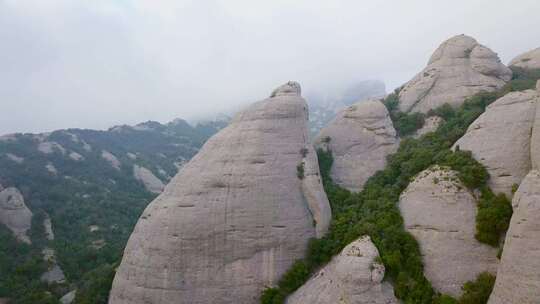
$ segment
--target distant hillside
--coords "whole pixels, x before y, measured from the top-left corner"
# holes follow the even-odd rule
[[[60,130],[45,134],[14,134],[0,137],[0,192],[4,189],[13,193],[21,192],[25,205],[33,212],[31,229],[27,232],[32,244],[18,243],[6,224],[0,227],[0,296],[15,299],[14,303],[57,303],[58,298],[69,291],[84,285],[91,287],[88,278],[97,276],[93,271],[110,267],[119,260],[128,237],[142,211],[185,162],[195,155],[206,140],[228,123],[224,121],[215,121],[198,124],[194,127],[183,120],[178,119],[166,124],[150,121],[133,126],[117,126],[105,131],[74,129]],[[49,249],[48,261],[44,261],[44,249]],[[7,207],[13,195],[8,195],[4,203]],[[50,296],[44,296],[45,291],[51,291]]]

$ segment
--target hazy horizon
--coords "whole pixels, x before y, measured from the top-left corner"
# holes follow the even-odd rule
[[[136,123],[151,120],[164,122],[179,118],[191,121],[212,117],[266,97],[277,86],[289,80],[300,81],[305,96],[313,92],[332,92],[369,78],[384,81],[388,92],[406,82],[425,66],[431,54],[440,43],[452,36],[464,33],[473,37],[496,52],[505,64],[517,55],[540,46],[540,21],[537,17],[540,5],[537,0],[497,3],[485,0],[457,1],[442,3],[427,0],[362,2],[358,1],[291,1],[278,0],[261,2],[232,0],[186,1],[101,0],[91,1],[55,0],[46,1],[0,0],[0,39],[4,42],[0,51],[0,104],[2,108],[0,135],[17,132],[44,132],[68,127],[103,129],[116,125]]]

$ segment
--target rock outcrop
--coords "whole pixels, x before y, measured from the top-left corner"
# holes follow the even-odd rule
[[[435,166],[420,173],[401,195],[399,205],[406,229],[414,236],[419,243],[425,268],[424,273],[437,291],[455,296],[461,295],[461,288],[465,282],[476,279],[478,274],[485,271],[495,273],[497,269],[497,249],[480,243],[475,239],[477,206],[475,198],[458,179],[456,172],[443,168]]]
[[[538,98],[537,96],[535,119],[531,136],[531,160],[533,169],[540,170],[540,79],[537,83],[536,87]]]
[[[493,91],[502,87],[512,76],[511,70],[502,64],[496,53],[479,43],[473,38],[463,35],[458,35],[447,40],[434,52],[429,61],[427,67],[406,84],[399,94],[399,109],[404,112],[420,112],[425,113],[446,103],[456,107],[462,104],[465,99],[481,91]]]
[[[77,290],[72,290],[66,294],[61,298],[60,299],[60,303],[63,304],[72,304],[76,297],[76,294]]]
[[[180,301],[193,304],[214,303],[258,303],[261,290],[267,286],[273,286],[296,259],[303,257],[309,239],[323,233],[330,215],[323,214],[317,219],[318,210],[326,212],[330,211],[321,183],[305,182],[307,177],[317,173],[309,161],[316,158],[315,154],[308,150],[307,105],[300,95],[300,85],[290,82],[274,91],[272,97],[256,103],[237,115],[229,125],[207,141],[198,154],[172,179],[163,192],[144,211],[129,240],[115,278],[109,300],[110,304],[171,303]],[[302,162],[304,162],[304,179],[299,172]],[[311,187],[309,195],[304,192],[305,187]]]
[[[335,183],[352,191],[360,191],[367,180],[376,172],[384,168],[387,155],[396,152],[399,145],[399,141],[388,112],[382,102],[378,100],[369,100],[357,103],[341,111],[327,127],[323,128],[315,140],[316,147],[331,151],[334,159],[331,171],[331,175]]]
[[[518,56],[512,60],[509,64],[510,67],[516,67],[526,69],[540,69],[540,48],[537,48],[532,50]]]
[[[513,184],[519,185],[521,181],[531,169],[531,131],[533,127],[538,100],[538,94],[534,89],[521,92],[512,92],[499,99],[487,107],[486,111],[470,125],[465,135],[455,143],[454,148],[458,146],[462,150],[471,150],[475,159],[484,165],[490,174],[489,185],[495,193],[503,192],[510,197]]]
[[[116,156],[108,151],[104,150],[103,150],[101,154],[101,157],[108,162],[109,162],[112,167],[118,170],[120,170],[121,163]]]
[[[65,276],[62,270],[57,261],[56,256],[55,250],[51,248],[44,248],[42,252],[44,261],[48,262],[48,268],[46,272],[41,275],[40,279],[44,282],[49,284],[56,283],[62,283],[66,282]]]
[[[17,188],[10,187],[0,191],[0,224],[4,225],[11,230],[17,239],[22,242],[30,244],[31,242],[27,232],[31,227],[32,213],[25,204],[24,199],[22,195]]]
[[[419,138],[424,135],[428,133],[436,131],[438,128],[444,121],[441,117],[437,116],[431,116],[427,118],[426,118],[423,126],[414,133],[413,138]]]
[[[379,254],[377,249],[368,236],[364,236],[345,247],[340,254],[334,257],[330,263],[320,270],[307,282],[287,299],[286,304],[322,304],[337,303],[360,304],[390,304],[399,303],[394,295],[392,285],[387,282],[383,282],[385,270],[384,266],[376,261]]]
[[[165,186],[162,181],[158,178],[148,169],[142,166],[134,165],[133,170],[133,174],[136,179],[143,183],[143,184],[148,191],[155,193],[161,193]]]
[[[512,202],[514,211],[507,234],[501,261],[494,288],[487,304],[538,304],[540,299],[540,171],[532,170],[525,178],[516,192]]]

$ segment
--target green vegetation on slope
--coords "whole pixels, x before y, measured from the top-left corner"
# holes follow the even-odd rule
[[[76,303],[106,303],[114,272],[112,266],[120,261],[124,247],[141,212],[156,195],[147,191],[133,176],[133,164],[144,166],[165,182],[169,176],[174,176],[177,170],[175,163],[190,159],[207,138],[225,124],[211,123],[192,127],[180,119],[166,126],[152,121],[133,127],[124,126],[105,131],[71,129],[58,131],[45,135],[19,134],[12,140],[0,140],[0,183],[5,187],[16,187],[23,193],[26,204],[34,213],[31,232],[32,246],[19,244],[4,227],[0,226],[0,297],[9,297],[12,304],[27,303],[56,303],[61,296],[73,289],[78,288]],[[41,251],[45,246],[55,249],[58,262],[67,277],[67,283],[47,285],[39,280],[46,268]],[[65,151],[55,148],[53,153],[46,154],[38,150],[38,144],[42,141],[58,143]],[[46,240],[43,223],[46,212],[51,218],[55,239],[51,241]],[[103,149],[114,154],[122,164],[119,169],[114,168],[101,155]],[[11,153],[25,159],[22,163],[16,163],[7,157],[5,153]],[[82,156],[83,160],[76,160],[69,157],[70,152],[75,152]],[[57,173],[50,172],[46,167],[50,163],[56,168]],[[130,157],[128,153],[136,154],[136,158]]]
[[[405,303],[426,304],[457,303],[451,297],[437,294],[423,274],[423,269],[418,242],[403,228],[403,221],[397,205],[400,193],[404,190],[415,175],[435,164],[449,167],[458,172],[458,178],[470,189],[481,189],[483,196],[479,206],[477,222],[479,240],[494,245],[493,239],[499,239],[501,234],[506,230],[511,214],[506,198],[494,195],[486,185],[489,176],[485,168],[473,158],[470,152],[457,149],[454,153],[449,148],[463,135],[470,124],[483,113],[488,105],[509,92],[523,89],[523,79],[515,79],[498,92],[480,93],[470,98],[460,107],[455,109],[447,104],[426,114],[441,116],[445,121],[436,131],[425,135],[418,139],[408,138],[403,139],[397,152],[389,156],[387,167],[369,179],[361,193],[352,193],[336,185],[332,182],[329,174],[332,162],[331,153],[318,151],[320,168],[325,189],[332,207],[333,217],[328,234],[324,238],[312,240],[304,259],[295,263],[279,282],[277,287],[265,289],[261,298],[263,304],[281,304],[287,296],[303,285],[312,273],[328,262],[348,244],[363,235],[369,235],[379,250],[382,261],[386,268],[386,278],[393,282],[395,295]],[[421,126],[424,116],[397,112],[397,91],[388,97],[385,101],[398,132],[401,136],[411,134]],[[460,299],[458,303],[486,303]],[[477,281],[479,285],[486,286],[483,275]],[[476,282],[469,282],[465,289],[475,286]]]

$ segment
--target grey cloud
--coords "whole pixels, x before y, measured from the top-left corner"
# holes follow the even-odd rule
[[[236,109],[249,102],[265,97],[276,86],[287,80],[296,80],[302,83],[305,92],[331,91],[364,79],[382,79],[390,90],[406,81],[424,66],[431,52],[445,39],[456,34],[465,33],[494,49],[505,62],[521,52],[540,46],[540,21],[536,16],[540,6],[537,0],[510,1],[462,0],[448,2],[423,0],[399,1],[336,1],[314,0],[285,1],[209,0],[187,1],[117,0],[113,1],[53,0],[0,0],[0,107],[0,134],[15,132],[36,132],[68,127],[105,128],[117,124],[151,120],[166,121],[178,117],[193,120]]]

